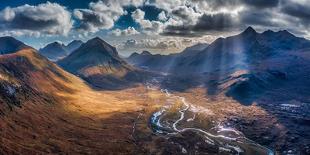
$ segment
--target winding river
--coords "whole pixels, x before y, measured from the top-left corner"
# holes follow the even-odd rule
[[[186,101],[187,100],[183,97],[172,94],[166,89],[161,89],[161,92],[166,94],[167,100],[167,104],[163,106],[160,110],[154,113],[153,114],[150,119],[150,125],[155,133],[168,138],[186,132],[191,132],[200,135],[204,138],[204,142],[206,142],[213,147],[217,147],[218,154],[234,154],[239,155],[243,154],[248,155],[256,154],[269,155],[274,155],[273,151],[245,137],[243,133],[232,128],[227,128],[219,124],[220,125],[215,126],[208,130],[203,129],[194,127],[182,127],[182,123],[185,123],[191,121],[195,121],[196,114],[191,118],[185,115],[193,111],[189,111],[192,105]],[[172,118],[178,118],[175,120],[164,120],[168,118],[164,117],[169,114],[170,109],[175,102],[178,102],[182,104],[177,111],[176,116]],[[147,88],[150,90],[159,89],[154,83],[147,83]],[[189,153],[186,148],[182,147],[182,153],[186,154]],[[207,151],[202,153],[208,153]],[[166,123],[171,122],[173,123]]]

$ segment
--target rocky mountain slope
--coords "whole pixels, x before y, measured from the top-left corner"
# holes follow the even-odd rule
[[[57,63],[68,71],[81,77],[90,83],[99,88],[112,89],[116,89],[126,87],[136,82],[141,80],[143,75],[139,75],[139,70],[138,70],[130,65],[119,56],[115,48],[104,41],[97,37],[92,39],[81,45],[81,47],[76,50],[68,56]]]
[[[275,56],[284,52],[292,51],[310,47],[310,42],[306,39],[297,37],[293,35],[287,31],[279,31],[277,32],[267,31],[263,33],[257,33],[253,28],[249,27],[245,31],[238,35],[225,38],[220,38],[215,41],[211,44],[204,50],[191,57],[188,57],[184,59],[178,60],[175,65],[175,71],[176,73],[180,72],[181,68],[184,70],[188,70],[194,73],[213,72],[219,70],[222,72],[228,71],[234,69],[243,69],[250,65]]]
[[[56,61],[61,59],[67,56],[73,52],[75,50],[80,47],[83,42],[78,40],[73,40],[75,41],[70,42],[67,46],[63,44],[58,42],[54,42],[47,45],[41,49],[39,50],[40,54],[46,57],[50,60],[52,61]]]
[[[0,37],[0,54],[6,54],[13,53],[19,50],[24,49],[31,48],[30,46],[26,45],[22,42],[12,37],[7,36],[5,37]]]
[[[81,46],[84,42],[80,40],[74,40],[68,44],[65,48],[67,50],[68,54],[70,54]]]
[[[208,44],[197,44],[195,45],[187,48],[183,51],[179,53],[172,54],[166,55],[161,55],[159,54],[153,55],[149,52],[148,51],[144,51],[140,54],[136,53],[131,54],[126,60],[131,64],[137,67],[152,71],[164,72],[164,73],[173,71],[172,70],[177,60],[194,55],[208,46]]]
[[[112,152],[119,154],[135,154],[138,148],[133,137],[133,127],[141,109],[154,107],[152,106],[146,106],[145,101],[152,104],[153,100],[143,98],[137,95],[146,91],[141,87],[136,89],[123,91],[95,91],[81,79],[65,71],[32,49],[26,49],[10,54],[0,56],[0,154],[108,154]],[[147,129],[147,120],[144,123],[144,132],[151,134],[151,130]]]
[[[54,43],[51,43],[47,45],[41,49],[39,51],[40,54],[46,57],[50,60],[52,61],[56,61],[62,58],[63,58],[68,55],[68,51],[66,49],[65,45],[61,43],[57,42],[52,42]]]

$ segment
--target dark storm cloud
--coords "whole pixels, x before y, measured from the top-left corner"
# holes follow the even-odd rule
[[[203,2],[208,4],[208,5],[211,9],[216,10],[220,8],[234,7],[240,5],[240,0],[191,0],[192,3],[198,3],[198,4]]]
[[[190,18],[189,14],[185,14],[187,13],[187,7],[183,6],[185,7],[179,7],[178,9],[172,10],[171,14],[184,20],[188,20]]]
[[[35,19],[32,17],[25,14],[17,14],[14,19],[10,22],[7,23],[6,26],[11,29],[19,29],[36,30],[43,30],[47,28],[56,26],[59,24],[57,19],[46,20],[42,19]]]
[[[190,37],[202,36],[204,32],[221,31],[230,30],[239,26],[239,24],[238,20],[234,18],[231,14],[223,13],[220,13],[212,15],[208,14],[203,14],[194,25],[187,25],[175,26],[171,25],[167,26],[165,30],[162,34],[165,35],[182,36],[184,35]]]
[[[220,30],[229,29],[234,27],[238,25],[238,21],[230,14],[223,13],[219,13],[214,15],[205,14],[200,17],[197,23],[193,28],[194,31],[199,31],[216,30]]]
[[[268,8],[275,7],[279,5],[280,0],[192,0],[192,2],[197,3],[201,2],[205,2],[214,10],[221,8],[230,8],[237,7],[241,5],[244,5],[257,8]]]
[[[193,36],[191,37],[201,36],[208,33],[209,34],[218,31],[231,31],[241,29],[248,26],[255,26],[271,28],[282,27],[284,26],[289,27],[292,25],[282,25],[289,22],[293,21],[293,20],[283,16],[279,17],[279,10],[283,3],[279,0],[216,0],[192,0],[192,3],[199,4],[200,10],[205,10],[211,8],[211,10],[214,10],[214,13],[203,13],[198,19],[195,23],[183,22],[183,24],[179,25],[168,24],[162,34],[162,35],[183,36]],[[177,10],[172,10],[172,13],[170,15],[176,16],[183,20],[192,19],[191,13],[184,13],[185,11],[179,9]],[[309,19],[308,15],[310,14],[309,12],[303,11],[299,11],[301,17]],[[299,15],[298,13],[292,12],[298,9],[291,9],[291,14],[294,14],[295,16]],[[226,10],[230,10],[227,12],[216,12],[221,9]],[[234,10],[238,10],[239,7],[243,8],[236,12],[238,13],[233,13]],[[308,10],[310,9],[303,8],[303,10]],[[202,4],[207,4],[205,6]]]
[[[54,3],[47,2],[43,4],[41,0],[36,3],[29,3],[32,5],[24,5],[0,10],[0,31],[9,31],[23,33],[58,34],[68,34],[69,32],[76,33],[76,31],[70,31],[73,29],[83,30],[87,35],[90,32],[97,32],[103,30],[118,30],[119,33],[125,32],[129,27],[142,33],[147,35],[154,34],[186,36],[193,37],[212,33],[218,31],[230,31],[240,29],[250,25],[262,28],[278,28],[293,29],[297,27],[305,29],[310,23],[310,3],[306,0],[174,0],[176,1],[168,0],[88,0],[87,4],[77,8],[69,2],[53,0]],[[132,13],[140,9],[144,16],[138,19],[133,19]],[[124,20],[124,18],[129,18],[132,20]],[[73,20],[76,22],[73,28]],[[66,8],[70,8],[71,12]]]
[[[268,8],[275,7],[279,5],[279,1],[281,0],[241,0],[241,2],[249,6],[251,6],[259,8]]]
[[[245,12],[240,13],[240,21],[246,25],[253,25],[266,26],[266,27],[270,26],[275,27],[280,25],[278,24],[273,22],[271,19],[275,18],[272,12],[267,11],[259,12],[254,12],[250,10],[243,11]]]
[[[283,1],[283,5],[281,11],[286,14],[303,19],[306,22],[310,22],[310,3],[308,2],[301,3],[297,3],[292,1]]]

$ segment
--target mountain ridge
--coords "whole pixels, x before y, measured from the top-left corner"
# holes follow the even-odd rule
[[[239,66],[246,66],[247,63],[253,63],[282,52],[292,51],[310,47],[310,41],[303,38],[297,37],[285,30],[275,32],[270,30],[262,33],[257,32],[251,27],[249,27],[239,34],[224,38],[219,38],[210,44],[206,48],[193,52],[189,51],[187,55],[183,57],[174,57],[170,55],[155,56],[155,55],[139,59],[137,53],[128,58],[127,61],[137,67],[147,68],[151,70],[176,74],[186,74],[190,73],[199,74],[216,70],[225,69],[229,69],[229,67],[243,69]],[[182,55],[183,52],[175,55]],[[225,62],[225,64],[220,64],[221,62]]]
[[[48,44],[44,47],[40,49],[39,48],[39,53],[51,60],[53,61],[57,61],[64,58],[70,54],[79,47],[80,47],[83,42],[79,40],[74,40],[72,41],[66,45],[62,43],[56,41]]]
[[[139,77],[143,76],[138,73],[143,71],[137,69],[130,65],[119,56],[116,48],[112,46],[100,38],[96,37],[89,40],[83,44],[76,50],[65,58],[57,62],[61,67],[73,74],[80,76],[90,83],[99,88],[112,89],[116,89],[119,87],[126,87],[133,84],[137,81],[143,79]]]
[[[33,48],[14,38],[9,36],[3,36],[5,37],[0,37],[0,54],[8,54],[13,53],[20,50],[25,49],[33,49]]]
[[[72,41],[65,46],[67,47],[65,47],[68,52],[68,54],[70,54],[75,50],[79,48],[84,42],[80,40],[74,40]]]

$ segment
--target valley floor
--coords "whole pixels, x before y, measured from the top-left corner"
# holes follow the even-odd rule
[[[197,142],[191,133],[185,133],[171,140],[165,137],[154,133],[151,128],[149,122],[152,114],[166,104],[167,99],[164,93],[158,90],[149,90],[143,86],[119,91],[94,91],[89,88],[84,86],[80,86],[79,90],[72,93],[62,93],[57,95],[62,102],[56,103],[39,103],[29,102],[23,103],[22,108],[15,108],[5,115],[0,117],[0,133],[1,139],[0,148],[0,152],[4,154],[44,154],[48,153],[57,154],[61,153],[78,154],[172,154],[182,153],[183,150],[178,146],[182,144],[185,148],[190,146],[182,141],[182,138],[186,138],[186,142],[191,142],[193,146]],[[247,137],[261,144],[267,145],[277,150],[283,150],[287,142],[287,134],[288,130],[272,115],[262,108],[256,105],[248,106],[244,106],[226,97],[212,98],[206,98],[204,90],[200,89],[195,89],[185,93],[177,93],[177,95],[185,97],[192,105],[191,114],[188,114],[193,120],[181,124],[180,126],[198,127],[207,129],[216,124],[221,123],[226,126],[233,126],[244,133]],[[170,116],[175,119],[175,115]]]
[[[155,132],[150,121],[153,115],[168,104],[171,100],[166,93],[159,89],[150,89],[143,85],[132,88],[114,91],[97,91],[91,88],[80,79],[67,73],[60,72],[66,79],[52,75],[54,81],[46,82],[46,79],[36,80],[33,90],[40,89],[54,100],[45,100],[38,96],[23,99],[20,107],[14,106],[10,108],[4,103],[0,103],[0,154],[183,154],[231,154],[224,148],[209,146],[202,141],[200,133],[184,132],[169,137]],[[230,98],[220,95],[215,98],[206,95],[206,89],[196,88],[180,93],[175,92],[172,94],[184,97],[190,104],[190,112],[186,112],[184,117],[177,128],[193,127],[208,130],[219,126],[232,127],[242,132],[246,137],[279,153],[307,153],[309,145],[307,134],[301,135],[301,131],[308,131],[307,124],[298,124],[294,127],[291,122],[285,122],[269,110],[278,110],[271,106],[267,108],[258,104],[249,105],[245,106]],[[163,118],[163,123],[170,124],[181,117],[179,111],[185,107],[178,102],[174,102],[169,111]],[[34,71],[31,76],[39,79],[47,76],[39,76],[40,74]],[[297,130],[298,126],[305,127],[301,130]],[[301,123],[308,120],[303,119]]]

